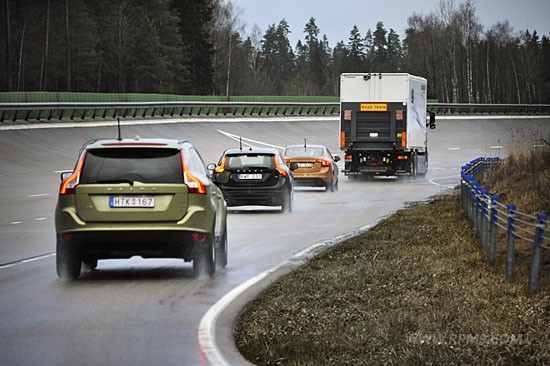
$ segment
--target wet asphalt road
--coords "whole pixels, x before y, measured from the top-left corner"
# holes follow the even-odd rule
[[[177,260],[145,260],[141,259],[100,261],[97,271],[86,273],[77,281],[67,283],[58,281],[55,272],[55,237],[53,215],[59,181],[59,171],[73,168],[81,144],[94,137],[116,137],[116,127],[56,128],[17,130],[0,130],[0,348],[0,365],[209,365],[197,339],[198,325],[205,312],[225,294],[240,284],[317,242],[335,237],[376,221],[411,202],[425,199],[435,194],[449,192],[459,181],[461,165],[477,156],[504,156],[515,143],[529,144],[541,132],[549,136],[550,119],[509,119],[494,120],[438,120],[438,129],[429,131],[429,172],[425,179],[376,179],[372,181],[350,181],[341,174],[339,191],[334,193],[308,189],[297,189],[294,198],[294,211],[288,215],[268,210],[231,210],[228,219],[229,247],[229,265],[213,278],[193,278],[191,265]],[[302,143],[305,136],[309,142],[327,145],[334,154],[341,155],[338,145],[339,128],[337,119],[309,120],[300,122],[230,121],[219,118],[198,123],[175,123],[122,126],[123,136],[184,138],[190,140],[198,149],[207,163],[216,161],[225,148],[239,146],[227,133],[250,138],[257,145],[264,143],[277,146]]]

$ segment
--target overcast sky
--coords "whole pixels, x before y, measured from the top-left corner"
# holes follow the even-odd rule
[[[270,24],[277,24],[284,18],[289,24],[291,33],[289,38],[294,48],[297,41],[304,39],[304,27],[311,17],[315,18],[321,37],[326,34],[331,48],[342,39],[347,45],[350,32],[354,24],[358,26],[360,32],[364,36],[369,28],[374,31],[377,22],[382,21],[386,30],[392,28],[404,39],[408,18],[415,13],[425,15],[435,12],[439,8],[440,0],[321,0],[230,0],[237,10],[241,10],[240,18],[246,25],[245,33],[247,36],[255,23],[260,28],[263,34]],[[509,21],[515,32],[527,29],[531,31],[536,30],[540,37],[544,35],[550,36],[550,0],[474,0],[477,17],[486,30],[498,22]],[[464,1],[454,0],[456,9]]]

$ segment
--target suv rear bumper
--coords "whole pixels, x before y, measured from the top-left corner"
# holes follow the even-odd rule
[[[165,231],[161,230],[135,231],[102,231],[80,232],[64,234],[59,236],[61,240],[67,242],[76,247],[83,262],[101,259],[129,258],[133,256],[140,256],[144,258],[181,258],[187,261],[193,260],[193,251],[196,245],[201,243],[193,238],[193,232],[179,231]]]

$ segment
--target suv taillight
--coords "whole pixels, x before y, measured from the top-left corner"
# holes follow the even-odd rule
[[[86,155],[86,151],[84,151],[79,160],[76,168],[74,172],[67,178],[62,182],[60,188],[59,193],[60,195],[73,194],[75,193],[76,186],[79,184],[80,176]]]
[[[182,163],[184,182],[188,188],[188,193],[206,194],[206,189],[203,183],[191,173],[188,169],[184,156],[182,151],[181,156]]]

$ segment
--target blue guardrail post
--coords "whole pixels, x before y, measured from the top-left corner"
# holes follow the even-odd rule
[[[514,221],[516,206],[514,205],[508,205],[507,224],[507,277],[509,281],[512,281],[514,277],[515,267],[515,219]]]
[[[547,216],[544,214],[538,214],[537,217],[537,223],[536,232],[534,240],[532,260],[529,279],[529,293],[532,294],[536,293],[538,290],[538,278],[540,267],[541,248],[543,239],[544,229],[544,223],[547,219]]]
[[[490,229],[489,252],[489,261],[492,265],[495,261],[496,257],[496,235],[497,227],[496,223],[497,219],[497,208],[498,196],[491,196],[490,203]]]

